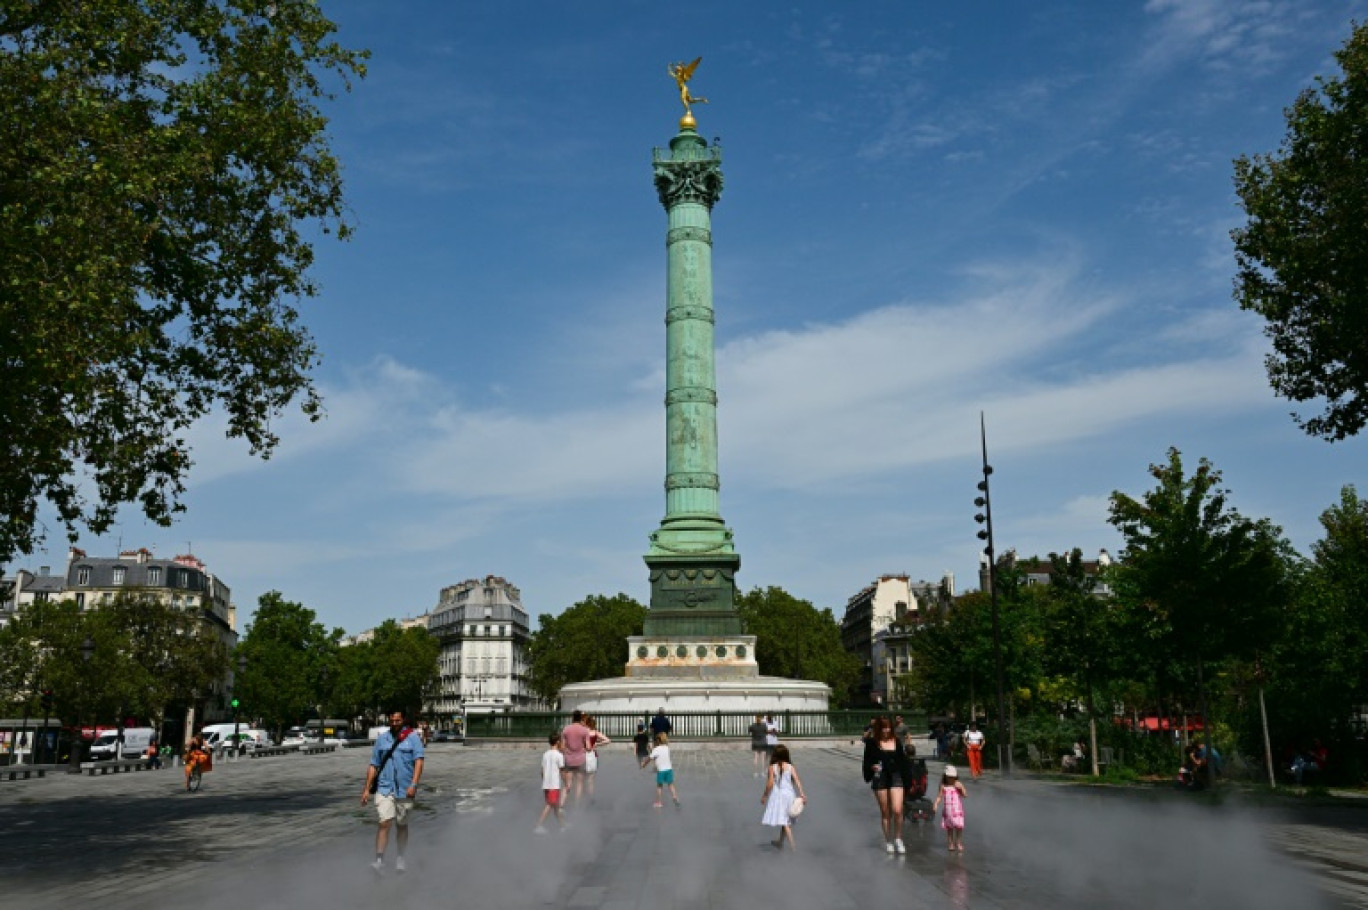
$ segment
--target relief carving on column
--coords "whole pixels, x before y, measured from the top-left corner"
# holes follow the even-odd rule
[[[665,487],[667,491],[676,489],[689,488],[703,488],[715,490],[720,490],[720,482],[717,474],[701,472],[682,472],[669,474],[666,478]]]
[[[714,313],[712,307],[697,305],[685,305],[672,307],[667,310],[665,321],[667,325],[680,320],[692,319],[715,323]]]
[[[700,402],[715,405],[717,404],[717,395],[714,390],[701,387],[688,386],[669,390],[665,398],[665,403],[667,407],[674,404],[684,402]]]
[[[677,242],[688,241],[696,241],[712,245],[711,231],[706,228],[690,226],[670,228],[667,232],[666,243],[667,247]]]

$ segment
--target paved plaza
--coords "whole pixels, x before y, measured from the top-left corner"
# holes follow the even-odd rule
[[[970,781],[964,855],[948,855],[938,826],[908,829],[906,856],[888,856],[881,848],[874,802],[861,780],[856,752],[849,748],[797,748],[794,756],[812,803],[796,829],[798,851],[781,853],[769,845],[774,831],[759,826],[761,782],[751,778],[750,753],[739,750],[678,751],[675,757],[682,808],[652,809],[653,779],[618,745],[605,750],[594,804],[571,812],[571,829],[538,837],[532,831],[540,804],[538,751],[437,745],[430,748],[406,875],[375,879],[366,865],[372,856],[373,812],[357,805],[368,753],[364,750],[219,763],[198,794],[184,794],[178,770],[0,784],[0,893],[6,906],[57,907],[92,901],[105,910],[189,901],[199,910],[253,907],[346,908],[401,907],[748,908],[965,907],[1368,907],[1368,809],[1334,808],[1296,812],[1196,805],[1180,794],[1095,791],[1023,781]]]

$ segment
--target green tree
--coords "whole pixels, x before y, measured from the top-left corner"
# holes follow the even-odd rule
[[[647,608],[629,596],[621,593],[615,596],[591,595],[556,616],[540,614],[538,628],[532,635],[528,647],[529,685],[547,704],[556,704],[561,688],[566,684],[596,679],[621,676],[626,662],[626,637],[642,635]]]
[[[760,674],[822,682],[831,687],[833,703],[840,704],[848,701],[860,677],[860,660],[842,647],[840,625],[830,609],[818,610],[811,602],[797,598],[777,586],[762,588],[757,587],[736,597],[736,606],[746,633],[756,636],[756,657]]]
[[[322,702],[319,689],[319,668],[331,659],[341,630],[330,633],[316,619],[316,614],[299,603],[288,601],[278,592],[273,591],[260,596],[254,617],[237,649],[237,655],[246,661],[244,669],[236,675],[234,692],[249,716],[258,717],[279,736],[285,727],[300,721]]]
[[[371,702],[373,719],[381,712],[402,709],[411,717],[419,716],[423,703],[423,697],[439,675],[440,642],[423,628],[402,628],[391,619],[376,628],[374,638],[366,644],[373,652],[374,675]]]
[[[35,522],[41,501],[50,503],[73,541],[82,525],[99,534],[110,526],[121,503],[137,502],[150,520],[166,526],[177,511],[191,462],[184,431],[215,409],[225,416],[228,436],[244,438],[252,452],[268,456],[277,442],[272,420],[295,400],[316,420],[321,404],[308,375],[317,353],[291,301],[317,292],[307,273],[314,255],[306,228],[347,236],[339,165],[330,150],[319,103],[331,95],[324,80],[363,75],[364,54],[344,49],[331,38],[335,28],[314,2],[296,0],[103,0],[96,2],[6,2],[0,5],[0,165],[0,425],[24,430],[6,434],[7,455],[0,463],[0,561],[43,540]]]
[[[1193,666],[1208,747],[1213,719],[1209,709],[1205,671],[1211,663],[1229,658],[1251,658],[1269,643],[1278,615],[1290,596],[1289,569],[1293,554],[1278,529],[1266,520],[1252,521],[1228,506],[1228,491],[1220,488],[1221,474],[1204,458],[1190,477],[1186,475],[1178,449],[1170,448],[1167,464],[1149,466],[1158,485],[1138,499],[1119,492],[1112,493],[1109,519],[1125,539],[1125,549],[1113,574],[1118,601],[1142,619],[1137,623],[1160,649]]]
[[[329,665],[325,692],[319,697],[326,710],[339,710],[349,717],[362,716],[372,725],[387,711],[400,709],[415,718],[421,710],[424,693],[430,690],[439,675],[440,643],[423,628],[402,628],[393,620],[387,620],[375,629],[369,640],[338,649]]]
[[[1361,340],[1368,335],[1368,233],[1368,43],[1368,24],[1356,25],[1346,44],[1335,54],[1343,73],[1338,77],[1318,77],[1316,86],[1303,91],[1286,111],[1287,134],[1278,153],[1239,158],[1235,162],[1235,186],[1249,221],[1232,232],[1239,269],[1234,294],[1241,307],[1263,315],[1274,351],[1266,360],[1270,382],[1277,394],[1296,402],[1324,400],[1325,412],[1308,420],[1293,416],[1308,434],[1335,441],[1358,433],[1368,419],[1368,354]]]
[[[950,713],[973,702],[992,703],[995,677],[991,625],[991,604],[988,594],[975,591],[959,596],[945,613],[928,617],[910,639],[911,671],[903,677],[900,698],[920,706],[932,713]]]
[[[1358,780],[1360,773],[1353,721],[1359,706],[1368,701],[1368,671],[1362,656],[1368,652],[1368,501],[1360,500],[1353,485],[1344,487],[1339,502],[1321,514],[1324,537],[1312,546],[1312,558],[1300,575],[1295,599],[1288,612],[1285,631],[1271,647],[1267,664],[1270,723],[1282,742],[1304,749],[1317,737],[1328,743],[1333,754],[1331,767],[1342,780]]]
[[[200,608],[179,608],[147,592],[131,589],[95,609],[79,610],[74,601],[34,604],[18,614],[0,634],[0,693],[13,703],[36,711],[34,699],[39,688],[53,689],[56,715],[73,725],[99,718],[120,724],[129,715],[143,716],[159,724],[169,705],[193,702],[226,674],[228,651]],[[82,655],[82,646],[88,638],[93,647],[88,660]]]
[[[1044,647],[1041,651],[1045,673],[1068,680],[1075,694],[1082,697],[1086,705],[1089,725],[1091,768],[1094,777],[1099,773],[1095,697],[1098,682],[1110,681],[1116,672],[1117,658],[1121,645],[1111,605],[1094,594],[1094,579],[1086,573],[1081,550],[1076,548],[1065,555],[1050,553],[1050,583],[1043,593]]]

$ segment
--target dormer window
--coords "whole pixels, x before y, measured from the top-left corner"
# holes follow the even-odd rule
[[[112,585],[122,585],[125,583],[126,573],[126,568],[122,566],[115,566],[112,571]]]
[[[89,585],[91,577],[91,569],[87,566],[82,566],[78,568],[77,579],[77,583],[81,585]]]
[[[160,585],[162,582],[162,568],[154,566],[148,568],[148,581],[149,585]]]

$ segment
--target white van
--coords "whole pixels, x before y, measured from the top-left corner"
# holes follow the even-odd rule
[[[265,731],[255,729],[244,723],[235,724],[229,723],[218,723],[204,726],[201,731],[209,748],[215,750],[230,748],[236,725],[239,740],[243,743],[246,750],[251,750],[266,745],[267,741]]]
[[[148,747],[157,734],[153,728],[131,728],[124,728],[121,757],[125,759],[137,759],[145,756]],[[93,761],[111,759],[115,757],[115,751],[118,734],[117,730],[108,730],[100,733],[90,747],[89,759]]]

